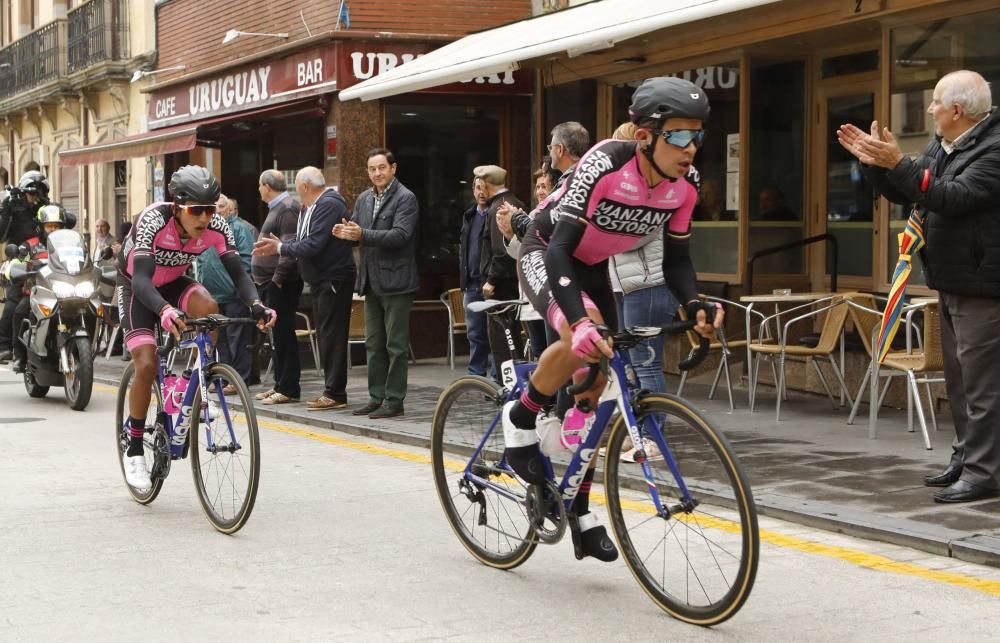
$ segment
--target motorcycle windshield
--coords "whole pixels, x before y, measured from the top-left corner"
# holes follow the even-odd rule
[[[58,230],[47,236],[48,263],[51,269],[71,275],[76,275],[90,266],[90,259],[82,236],[74,230]]]

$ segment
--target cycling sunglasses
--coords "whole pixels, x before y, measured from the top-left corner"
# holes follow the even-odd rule
[[[210,216],[215,214],[217,210],[216,205],[192,204],[181,204],[177,206],[186,214],[193,216]]]
[[[677,129],[673,130],[653,130],[654,135],[662,137],[667,143],[680,148],[685,148],[693,142],[697,149],[701,147],[704,141],[705,135],[705,131],[701,129]]]

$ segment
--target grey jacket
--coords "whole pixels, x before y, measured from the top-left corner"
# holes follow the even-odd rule
[[[351,219],[363,229],[363,235],[360,241],[360,262],[357,278],[357,293],[364,294],[370,291],[377,295],[414,293],[420,288],[416,260],[416,234],[419,216],[417,199],[414,194],[395,179],[388,188],[378,213],[374,215],[375,189],[369,188],[357,198]]]
[[[617,255],[611,258],[609,269],[615,273],[621,284],[622,290],[625,294],[641,289],[665,284],[662,266],[664,251],[662,230],[656,230],[645,237],[637,248]]]

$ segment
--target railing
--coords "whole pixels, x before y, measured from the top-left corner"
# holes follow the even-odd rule
[[[68,12],[68,72],[72,73],[104,61],[127,59],[129,55],[128,34],[128,5],[126,0],[92,0]]]
[[[13,96],[49,81],[58,78],[66,73],[65,57],[67,24],[65,19],[59,19],[36,30],[0,51],[0,100]]]
[[[757,252],[750,256],[747,261],[743,291],[747,295],[753,294],[752,288],[754,271],[753,266],[756,261],[762,257],[797,248],[822,241],[828,241],[830,245],[830,254],[828,258],[832,260],[831,281],[831,292],[837,292],[838,271],[839,267],[838,254],[838,242],[834,234],[826,233],[764,249]]]

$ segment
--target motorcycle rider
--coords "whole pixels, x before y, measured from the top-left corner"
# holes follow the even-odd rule
[[[31,238],[39,236],[41,232],[37,216],[39,207],[49,205],[49,184],[44,174],[36,169],[24,173],[20,178],[16,187],[9,188],[7,196],[0,205],[0,239],[6,238],[6,243],[12,243],[19,246]],[[0,363],[4,363],[11,359],[13,345],[13,315],[22,295],[21,290],[16,288],[8,292],[5,305],[0,316]],[[69,213],[64,213],[64,227],[73,229],[76,224],[76,217]]]
[[[36,268],[37,264],[47,261],[47,236],[53,232],[65,228],[66,213],[62,206],[55,204],[50,204],[39,207],[36,219],[40,231],[38,235],[30,238],[25,241],[28,251],[27,258],[23,260],[19,259],[11,260],[10,264],[16,262],[27,262],[32,269]],[[11,364],[12,370],[16,373],[24,373],[27,354],[27,348],[19,336],[24,321],[30,313],[30,298],[23,296],[25,290],[23,286],[15,288],[20,295],[12,317],[12,338],[13,360]],[[9,264],[5,275],[9,281],[9,273],[10,265]]]

